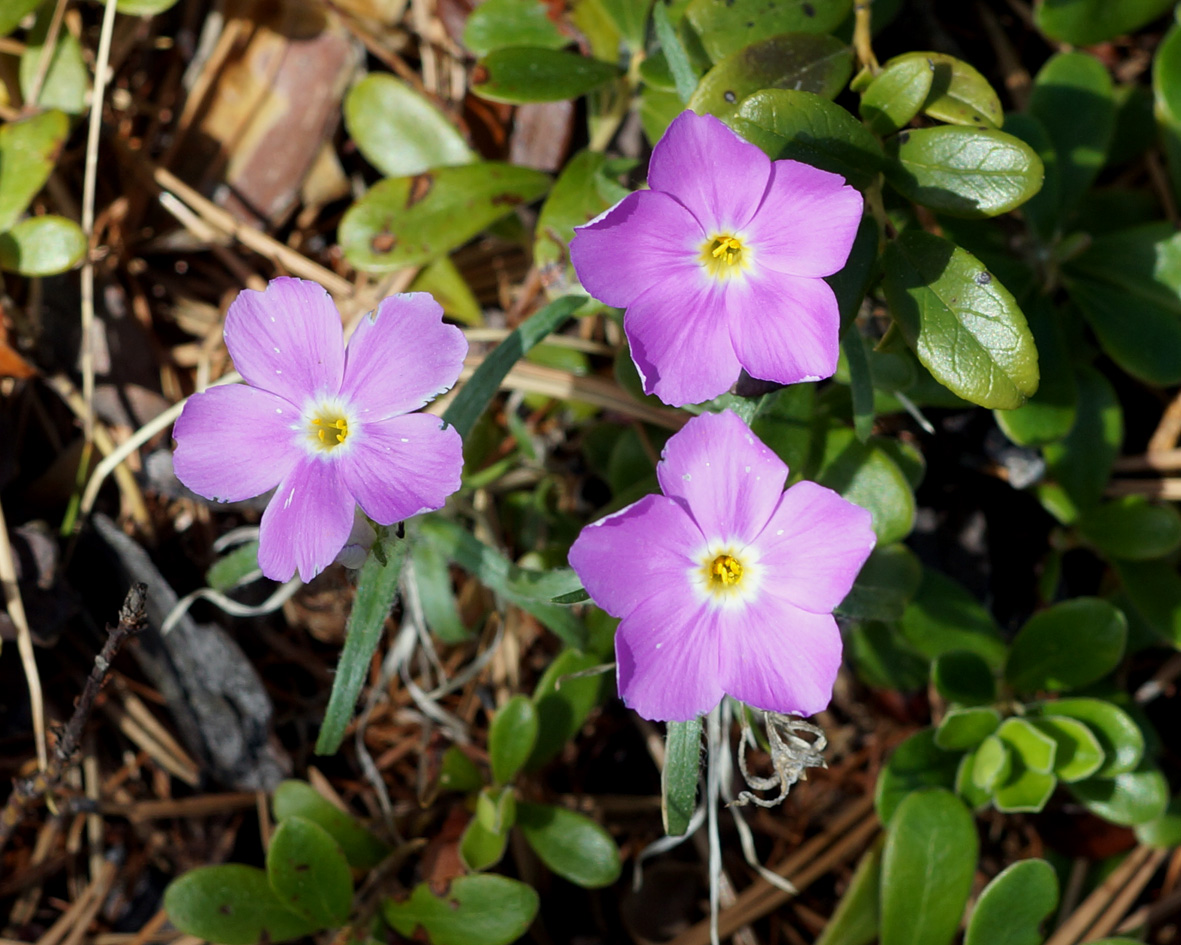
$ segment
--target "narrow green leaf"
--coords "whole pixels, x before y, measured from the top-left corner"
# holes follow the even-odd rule
[[[849,369],[854,431],[860,443],[866,443],[872,434],[874,419],[874,401],[873,384],[864,342],[860,333],[855,328],[845,332],[841,340],[841,350],[845,356]]]
[[[533,347],[563,324],[586,300],[584,296],[566,296],[555,300],[534,314],[508,336],[484,360],[454,398],[443,415],[444,421],[454,426],[465,439],[498,390],[501,382],[513,366]]]
[[[484,56],[494,50],[506,47],[525,46],[559,49],[570,42],[570,38],[564,35],[550,18],[546,4],[540,0],[486,0],[468,14],[462,37],[463,44],[477,56]]]
[[[881,136],[892,134],[905,126],[917,115],[930,94],[934,77],[934,64],[920,55],[899,57],[888,62],[881,73],[876,76],[862,94],[859,111],[871,131]]]
[[[962,802],[948,790],[930,789],[912,793],[903,800],[887,828],[881,871],[881,945],[947,945],[958,927],[970,890],[978,853],[978,840],[972,816]]]
[[[950,242],[922,231],[908,230],[887,246],[884,258],[885,291],[894,318],[922,364],[948,389],[979,406],[1009,408],[1019,406],[1036,391],[1039,379],[1036,348],[1023,315],[1012,296],[975,257]]]
[[[170,883],[164,894],[164,907],[172,924],[181,932],[224,945],[254,945],[261,941],[282,942],[317,931],[321,926],[287,909],[273,891],[264,872],[257,868],[239,864],[224,864],[191,870]]]
[[[1059,603],[1034,615],[1021,629],[1013,640],[1005,670],[1005,679],[1020,693],[1032,693],[1040,690],[1055,691],[1082,687],[1103,677],[1117,666],[1123,657],[1127,639],[1127,621],[1122,612],[1103,599],[1088,597],[1081,597]]]
[[[281,823],[289,818],[297,816],[316,824],[332,836],[343,852],[350,866],[361,871],[369,871],[388,855],[390,848],[376,837],[354,818],[324,798],[308,783],[296,780],[286,780],[279,785],[271,799],[275,820]]]
[[[348,862],[340,846],[330,834],[311,820],[296,816],[284,818],[274,833],[267,851],[266,866],[268,879],[274,893],[290,910],[323,928],[341,925],[347,920],[352,906],[353,884]]]
[[[687,52],[670,21],[665,3],[661,0],[653,9],[653,21],[657,37],[673,78],[676,93],[680,101],[685,103],[689,102],[697,87],[699,77],[691,62]]]
[[[445,643],[459,643],[471,638],[473,634],[464,623],[459,613],[448,562],[438,548],[430,542],[418,540],[416,528],[411,534],[411,545],[409,551],[413,574],[427,628]]]
[[[665,763],[662,773],[662,814],[666,835],[684,835],[695,808],[700,766],[702,724],[700,718],[685,722],[669,722],[667,726]]]
[[[510,783],[532,753],[538,733],[538,716],[533,702],[526,696],[518,694],[496,712],[489,730],[489,758],[495,783],[502,785]]]
[[[612,64],[572,52],[528,46],[514,46],[495,50],[479,61],[473,75],[472,92],[489,100],[513,104],[556,101],[576,98],[619,77],[620,71]]]
[[[347,623],[345,643],[322,726],[316,742],[315,753],[330,756],[338,750],[354,711],[360,691],[368,673],[371,660],[382,635],[385,619],[392,608],[408,543],[393,537],[392,533],[380,537],[361,569],[352,610]],[[384,555],[385,564],[379,559],[378,554]]]
[[[205,578],[208,586],[214,590],[227,591],[237,586],[250,576],[261,576],[258,560],[258,541],[251,541],[238,546],[220,558],[207,570]]]
[[[489,873],[455,878],[445,893],[437,896],[426,882],[416,886],[408,899],[400,902],[389,899],[382,904],[383,917],[402,937],[413,938],[421,930],[433,945],[506,945],[517,940],[531,924],[539,909],[539,896],[529,885],[513,879]]]
[[[1043,938],[1040,931],[1041,923],[1058,907],[1058,877],[1051,865],[1042,859],[1028,859],[1012,863],[988,884],[978,899],[968,924],[964,945],[1041,945]]]
[[[621,871],[621,860],[618,848],[609,834],[591,819],[577,812],[549,805],[520,803],[517,824],[528,843],[551,870],[564,878],[585,888],[607,887],[617,880]]]

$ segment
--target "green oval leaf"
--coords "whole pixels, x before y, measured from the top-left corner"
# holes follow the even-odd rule
[[[513,779],[533,751],[538,731],[538,717],[534,704],[528,697],[518,694],[496,712],[489,730],[489,757],[494,779],[498,784],[507,784]]]
[[[993,803],[997,810],[1004,813],[1033,812],[1041,811],[1049,800],[1057,785],[1057,778],[1051,773],[1036,771],[1025,766],[1014,753],[1010,753],[1012,766],[1007,777],[993,789]]]
[[[1181,846],[1181,793],[1173,797],[1162,814],[1155,818],[1136,825],[1134,829],[1138,841],[1143,844],[1163,849],[1169,849]]]
[[[47,276],[62,273],[80,264],[87,251],[87,239],[78,224],[66,218],[53,215],[42,215],[22,220],[6,232],[0,233],[0,269],[17,272],[26,276]]]
[[[930,63],[933,69],[932,87],[921,111],[931,118],[951,124],[990,128],[999,128],[1004,122],[1003,110],[998,95],[981,73],[964,61],[943,53],[929,52],[915,52],[898,58],[922,57]]]
[[[943,385],[959,396],[983,407],[1016,408],[1036,391],[1039,379],[1036,348],[1022,312],[1011,295],[973,255],[945,240],[922,231],[907,230],[887,246],[883,259],[885,292],[892,314],[922,364]]]
[[[599,825],[580,813],[548,805],[521,803],[518,810],[517,824],[525,838],[540,858],[553,872],[585,888],[599,888],[614,883],[621,873],[621,861],[618,848],[609,834]]]
[[[974,748],[995,731],[1000,723],[1000,714],[996,709],[989,707],[968,707],[949,710],[936,730],[935,743],[939,748],[949,751],[961,751]]]
[[[1122,659],[1127,640],[1127,621],[1122,612],[1106,601],[1096,598],[1082,597],[1057,604],[1033,616],[1021,629],[1013,640],[1005,670],[1005,678],[1018,692],[1057,691],[1084,686],[1101,678],[1114,669]]]
[[[1043,733],[1028,720],[1020,718],[1008,718],[997,731],[997,736],[1011,751],[1024,767],[1039,773],[1051,773],[1054,767],[1057,747],[1055,739]]]
[[[697,113],[709,113],[724,118],[734,113],[747,96],[766,89],[789,89],[814,93],[832,100],[841,91],[851,74],[852,56],[849,47],[833,36],[795,33],[769,37],[735,52],[720,61],[702,77],[688,104]]]
[[[71,115],[81,115],[87,108],[86,98],[90,87],[90,73],[83,56],[81,44],[69,29],[63,29],[59,33],[47,70],[44,74],[37,100],[38,107],[44,109],[56,109]],[[49,27],[53,17],[53,7],[45,4],[39,13],[36,22],[27,37],[25,49],[21,56],[19,68],[21,94],[27,98],[39,70]]]
[[[989,705],[996,700],[996,681],[990,666],[979,654],[968,651],[950,651],[939,655],[931,665],[931,679],[937,691],[948,701],[969,706]]]
[[[948,790],[932,789],[913,793],[903,800],[887,829],[881,869],[881,945],[948,945],[958,926],[970,891],[978,854],[978,840],[972,816],[962,802]]]
[[[328,833],[340,847],[350,865],[357,870],[369,871],[390,853],[390,848],[366,829],[354,818],[338,808],[322,796],[308,783],[296,780],[286,780],[279,785],[272,798],[272,807],[275,819],[281,823],[291,817],[300,817],[316,824]]]
[[[479,872],[494,866],[503,858],[508,842],[508,831],[499,832],[489,829],[477,818],[473,818],[467,825],[460,838],[459,853],[464,866],[470,871]]]
[[[763,147],[772,159],[792,159],[839,174],[856,187],[863,188],[873,182],[883,160],[880,146],[868,130],[842,107],[815,93],[781,89],[757,91],[743,100],[731,123],[739,133]],[[752,125],[763,133],[756,139]]]
[[[468,14],[462,37],[463,44],[477,56],[484,56],[496,49],[522,46],[558,49],[568,44],[571,39],[562,34],[550,18],[547,5],[539,0],[486,0]]]
[[[1099,741],[1092,731],[1080,721],[1064,716],[1050,716],[1028,719],[1036,729],[1056,742],[1056,748],[1053,772],[1063,782],[1074,782],[1094,775],[1104,763],[1105,756]]]
[[[260,941],[282,942],[316,931],[320,926],[286,908],[273,891],[264,871],[238,863],[197,868],[184,874],[168,885],[164,897],[164,907],[173,925],[182,932],[223,945],[253,945]]]
[[[696,31],[706,52],[714,62],[768,36],[789,33],[829,34],[844,20],[852,7],[853,0],[743,0],[691,0],[685,12],[685,18]]]
[[[10,230],[45,183],[53,169],[59,151],[69,134],[69,120],[62,111],[45,111],[25,120],[0,124],[0,231]]]
[[[902,543],[877,545],[859,573],[849,593],[835,610],[842,615],[859,620],[893,621],[900,619],[907,605],[914,596],[922,579],[922,567],[915,555]]]
[[[875,620],[866,620],[854,623],[845,641],[847,656],[859,678],[869,687],[907,691],[919,690],[927,683],[928,663],[901,635],[895,626]]]
[[[287,908],[321,927],[339,926],[347,920],[352,905],[353,885],[348,863],[341,848],[328,832],[310,820],[294,816],[284,819],[275,832],[267,851],[266,869],[271,888]]]
[[[471,163],[476,158],[459,132],[434,104],[391,74],[375,73],[367,76],[351,88],[344,101],[344,119],[348,133],[366,160],[387,177],[416,175],[436,167]]]
[[[874,440],[864,444],[858,441],[854,432],[843,426],[832,426],[826,436],[822,463],[816,475],[816,481],[833,489],[849,500],[869,510],[873,519],[873,527],[880,543],[884,544],[900,540],[910,533],[914,523],[915,507],[913,491],[905,475],[886,451],[878,447]]]
[[[959,583],[927,567],[914,600],[908,605],[900,622],[900,629],[911,645],[932,660],[950,651],[962,650],[976,653],[992,668],[999,669],[1005,658],[1006,649],[990,611]]]
[[[1112,81],[1103,63],[1087,53],[1070,52],[1055,55],[1042,67],[1034,81],[1029,103],[1029,112],[1042,123],[1057,154],[1061,207],[1063,211],[1071,209],[1090,186],[1104,163],[1115,125],[1115,107]]]
[[[524,933],[538,912],[539,896],[530,886],[516,880],[490,873],[460,877],[452,881],[446,894],[436,895],[426,883],[418,884],[406,901],[386,900],[381,907],[385,920],[401,935],[408,938],[421,938],[423,933],[431,945],[508,945]]]
[[[1037,27],[1050,38],[1077,46],[1089,46],[1133,32],[1161,15],[1173,6],[1173,0],[1121,0],[1117,4],[1106,0],[1038,0],[1033,11]]]
[[[1042,446],[1066,437],[1073,426],[1077,415],[1077,388],[1075,374],[1057,314],[1044,298],[1039,296],[1031,300],[1023,307],[1037,349],[1040,379],[1038,389],[1024,405],[1011,410],[996,410],[994,415],[999,427],[1010,440],[1020,446]]]
[[[701,764],[701,719],[682,722],[668,722],[666,734],[665,761],[662,771],[662,815],[666,834],[679,836],[685,833],[694,812]]]
[[[5,4],[0,7],[0,36],[6,36],[14,30],[27,15],[35,10],[39,4],[39,0],[8,0]]]
[[[983,791],[990,792],[998,785],[1007,779],[1012,769],[1012,754],[1007,745],[994,734],[986,737],[976,749],[969,774],[973,784]]]
[[[1095,778],[1109,778],[1133,770],[1141,761],[1145,748],[1143,733],[1130,716],[1120,708],[1104,700],[1079,697],[1030,705],[1030,712],[1036,716],[1065,716],[1083,722],[1095,736],[1103,750],[1105,761],[1095,773]]]
[[[117,0],[116,7],[119,12],[127,15],[144,16],[149,16],[162,13],[173,7],[178,0]]]
[[[567,100],[578,97],[619,77],[620,71],[612,64],[572,52],[538,47],[517,46],[495,50],[480,61],[473,76],[472,92],[486,99],[513,104]]]
[[[1169,785],[1163,773],[1149,761],[1143,761],[1135,770],[1123,773],[1109,779],[1095,777],[1069,785],[1070,791],[1089,811],[1113,823],[1125,826],[1133,826],[1150,822],[1161,816],[1169,804]]]
[[[906,130],[887,140],[885,174],[890,183],[907,198],[944,214],[968,218],[997,216],[1023,204],[1041,189],[1044,173],[1042,162],[1034,150],[1018,138],[995,129],[940,126]]]
[[[817,939],[814,945],[867,945],[877,937],[880,909],[880,896],[881,842],[876,842],[862,857],[846,889],[830,919]]]
[[[912,735],[897,747],[879,774],[875,788],[875,806],[882,823],[889,824],[903,800],[917,790],[928,788],[954,788],[959,762],[958,755],[939,749],[934,741],[935,729],[927,728]]]
[[[378,182],[345,213],[337,235],[349,263],[364,271],[385,272],[421,264],[451,251],[517,207],[531,202],[544,194],[549,184],[548,176],[532,169],[491,162],[442,168],[414,177],[391,178]]]
[[[1028,859],[1012,863],[988,884],[978,898],[967,927],[964,945],[1041,945],[1043,938],[1040,931],[1041,924],[1058,906],[1058,880],[1053,867],[1043,859]]]
[[[605,676],[570,678],[571,674],[591,669],[600,661],[592,654],[565,648],[550,664],[538,682],[532,697],[537,712],[538,730],[534,748],[526,764],[527,770],[535,770],[548,761],[579,731],[587,717],[600,700],[605,680]]]
[[[1128,597],[1137,615],[1157,634],[1175,646],[1181,647],[1181,577],[1174,562],[1167,559],[1157,559],[1152,561],[1134,562],[1119,559],[1116,563],[1116,568]]]
[[[1181,546],[1181,516],[1173,506],[1152,504],[1143,496],[1125,496],[1087,510],[1078,522],[1081,534],[1109,556],[1130,560],[1149,560],[1166,556]]]
[[[930,94],[934,77],[934,64],[920,55],[911,55],[890,60],[880,74],[875,77],[862,94],[859,111],[871,131],[882,136],[891,134],[906,126],[919,112]]]

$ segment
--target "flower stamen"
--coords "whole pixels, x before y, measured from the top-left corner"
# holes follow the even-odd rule
[[[744,270],[749,261],[747,248],[740,237],[730,234],[717,234],[701,245],[700,261],[710,275],[719,279],[728,278]]]
[[[331,451],[344,444],[349,435],[349,420],[340,409],[323,407],[309,420],[307,429],[309,441],[314,448],[324,451]]]
[[[742,579],[743,567],[738,559],[728,554],[721,554],[716,557],[708,569],[711,586],[726,588],[738,583]]]

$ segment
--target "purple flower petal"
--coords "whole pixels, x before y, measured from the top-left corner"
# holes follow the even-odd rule
[[[780,502],[788,470],[780,458],[757,438],[737,415],[729,410],[718,414],[703,413],[667,441],[657,472],[662,491],[668,496],[678,499],[710,541],[748,543],[757,537]]]
[[[813,277],[832,275],[845,265],[861,220],[863,201],[860,193],[846,184],[841,176],[790,160],[773,161],[770,182],[761,205],[746,229],[759,267],[793,275]]]
[[[575,235],[569,246],[571,261],[585,289],[605,304],[624,308],[651,286],[667,280],[675,273],[686,279],[698,278],[701,267],[698,258],[707,236],[691,213],[670,196],[652,191],[640,191],[627,196],[614,207],[586,225],[575,228]]]
[[[689,721],[718,706],[723,693],[720,671],[724,657],[720,652],[723,640],[717,624],[723,612],[692,596],[658,588],[657,592],[621,621],[615,637],[619,694],[625,703],[643,717],[657,721]]]
[[[379,421],[415,410],[455,384],[469,346],[461,330],[442,322],[443,308],[427,293],[410,293],[385,298],[375,312],[362,318],[348,344],[341,394],[356,407],[359,418],[366,422]],[[397,367],[390,362],[393,355],[398,359]]]
[[[302,581],[309,581],[334,560],[347,541],[353,524],[354,499],[341,483],[336,463],[305,454],[283,479],[263,515],[260,530],[259,563],[264,575],[276,581],[288,581],[298,568]]]
[[[727,694],[756,708],[788,714],[814,715],[828,706],[840,663],[842,648],[840,633],[832,616],[807,613],[763,594],[757,602],[743,611],[738,608],[721,611],[727,618],[721,650],[721,683]]]
[[[706,401],[724,393],[738,378],[740,365],[730,338],[731,334],[722,288],[699,278],[693,282],[683,279],[670,279],[654,285],[631,303],[625,315],[624,328],[646,393],[654,394],[666,403],[675,406]]]
[[[427,414],[414,414],[395,417],[373,424],[367,424],[357,433],[355,445],[339,462],[341,480],[365,513],[379,524],[389,525],[422,512],[440,508],[461,483],[462,441],[454,427],[443,428],[440,418]]]
[[[788,384],[830,377],[835,371],[839,353],[839,310],[833,290],[822,279],[787,276],[767,271],[749,278],[731,280],[728,286],[727,301],[735,312],[730,322],[732,344],[740,363],[753,377]]]
[[[244,385],[224,385],[193,395],[186,403],[172,433],[178,443],[173,458],[175,474],[184,484],[198,494],[217,501],[240,501],[272,490],[295,465],[299,455],[291,423],[299,421],[299,410],[288,401],[270,392]]]
[[[340,316],[327,292],[314,282],[285,277],[272,280],[264,291],[243,290],[229,307],[224,328],[225,342],[238,372],[253,386],[273,392],[302,407],[308,398],[319,393],[336,394],[340,388],[344,358]]]
[[[771,172],[771,161],[759,148],[745,141],[715,117],[684,111],[676,118],[654,148],[649,169],[649,185],[652,190],[671,194],[693,213],[709,237],[730,233],[744,227],[760,207]]]
[[[648,600],[657,588],[666,588],[676,597],[689,597],[695,593],[689,575],[693,568],[701,565],[692,556],[695,550],[705,548],[705,539],[688,513],[675,501],[660,495],[649,495],[624,509],[584,528],[570,549],[569,562],[596,603],[613,616],[624,617]]]
[[[761,566],[767,568],[767,578],[763,586],[765,591],[800,609],[817,614],[828,614],[845,598],[876,541],[870,513],[822,486],[804,480],[787,490],[755,543],[760,553]]]

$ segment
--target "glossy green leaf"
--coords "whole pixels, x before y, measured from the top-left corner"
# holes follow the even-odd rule
[[[494,779],[499,784],[507,784],[513,779],[532,753],[538,733],[538,716],[534,704],[528,697],[518,694],[496,712],[489,730],[489,758]]]
[[[1035,23],[1040,30],[1052,39],[1078,46],[1090,46],[1134,31],[1160,16],[1173,6],[1173,0],[1120,0],[1116,4],[1105,0],[1038,0],[1034,8]]]
[[[928,676],[928,661],[908,643],[894,625],[874,620],[856,622],[848,633],[845,642],[847,657],[858,676],[866,685],[876,688],[909,691],[919,690],[925,686]]]
[[[1037,153],[1020,139],[999,130],[956,126],[938,126],[906,130],[887,140],[885,174],[892,186],[909,199],[946,215],[970,218],[998,216],[1023,204],[1041,189],[1044,171]]]
[[[1123,658],[1127,637],[1127,621],[1122,612],[1103,599],[1081,597],[1059,603],[1034,615],[1021,629],[1013,640],[1005,670],[1005,678],[1018,692],[1055,691],[1080,687],[1100,679],[1115,668]]]
[[[532,697],[537,711],[538,731],[533,750],[526,764],[526,770],[535,770],[548,761],[569,741],[578,733],[589,714],[599,702],[606,680],[604,675],[587,676],[571,678],[571,674],[583,672],[597,666],[598,660],[595,655],[566,648],[552,660],[537,684]]]
[[[668,91],[676,93],[671,97],[679,111],[683,103],[687,103],[698,85],[699,74],[680,35],[671,22],[667,8],[663,1],[653,7],[653,22],[657,39],[672,81],[672,88]],[[649,134],[650,140],[656,140]],[[645,128],[649,128],[646,121]]]
[[[979,811],[988,807],[992,800],[990,791],[978,785],[972,777],[977,760],[978,748],[968,750],[961,756],[956,775],[954,791],[973,811]]]
[[[401,80],[388,73],[371,73],[351,88],[344,101],[344,119],[349,134],[365,159],[387,177],[416,175],[436,167],[467,164],[475,160],[475,156],[458,131],[433,103]]]
[[[1042,810],[1052,795],[1057,785],[1057,778],[1051,773],[1033,770],[1025,765],[1017,754],[1011,751],[1012,765],[1007,777],[993,789],[993,803],[997,810],[1006,813],[1029,812],[1037,812]]]
[[[931,681],[943,698],[951,702],[969,706],[991,705],[997,697],[996,681],[991,666],[976,652],[957,650],[940,654],[931,664]]]
[[[1135,769],[1143,757],[1145,746],[1143,733],[1129,715],[1117,706],[1104,700],[1079,697],[1035,704],[1029,708],[1033,716],[1063,716],[1083,722],[1097,739],[1104,753],[1104,763],[1095,773],[1094,778],[1111,778]]]
[[[348,862],[341,848],[329,833],[312,821],[298,816],[291,816],[284,819],[274,833],[267,851],[266,866],[268,879],[275,894],[290,910],[321,927],[339,926],[347,920],[352,906],[353,884]]]
[[[1112,466],[1121,449],[1123,437],[1123,420],[1121,406],[1112,385],[1097,370],[1089,366],[1080,366],[1076,377],[1078,392],[1077,419],[1069,434],[1060,442],[1047,445],[1043,452],[1051,482],[1038,487],[1039,497],[1061,521],[1068,524],[1076,520],[1082,511],[1099,503],[1110,476]]]
[[[1004,122],[1003,110],[998,95],[982,74],[966,62],[946,54],[933,52],[914,52],[898,58],[921,57],[929,62],[933,69],[932,87],[921,111],[931,118],[951,124],[988,128],[999,128]]]
[[[814,945],[868,945],[876,939],[880,918],[880,882],[882,847],[880,842],[874,844],[862,857],[831,917],[816,940]]]
[[[854,432],[858,440],[863,443],[867,442],[872,434],[875,415],[873,381],[869,366],[865,342],[859,330],[851,330],[844,333],[840,340],[840,357],[848,366],[851,405]]]
[[[703,76],[688,105],[697,113],[709,113],[724,118],[734,113],[747,96],[765,89],[789,89],[814,93],[831,100],[841,91],[850,76],[852,58],[850,48],[832,36],[794,33],[770,37],[756,42],[725,57]]]
[[[538,343],[563,324],[587,300],[581,296],[568,296],[556,300],[535,313],[505,338],[492,353],[488,355],[456,395],[444,413],[443,419],[454,427],[465,438],[497,392],[500,384],[516,362]],[[549,594],[549,599],[559,595]]]
[[[978,853],[978,840],[972,816],[960,799],[947,790],[931,789],[913,793],[903,800],[887,828],[881,871],[881,945],[948,945],[958,927],[970,890]]]
[[[679,836],[685,833],[696,806],[696,799],[701,763],[701,719],[685,722],[669,722],[667,726],[664,768],[662,772],[662,815],[666,834]]]
[[[880,544],[873,550],[858,575],[849,593],[837,608],[837,612],[852,619],[890,621],[900,619],[906,606],[916,593],[922,577],[922,567],[915,555],[904,544],[897,543],[885,545]]]
[[[881,73],[876,76],[862,94],[859,111],[871,131],[882,136],[891,134],[906,126],[919,112],[931,91],[935,72],[933,63],[918,54],[896,58],[888,62]]]
[[[1095,777],[1069,785],[1071,793],[1091,812],[1113,823],[1125,826],[1133,826],[1153,821],[1164,813],[1169,803],[1169,784],[1163,773],[1152,763],[1145,760],[1134,770],[1126,772],[1109,779]]]
[[[87,251],[87,240],[83,231],[73,220],[53,215],[44,215],[23,219],[6,232],[0,232],[0,269],[16,272],[26,276],[47,276],[62,273],[80,264]]]
[[[1152,81],[1154,108],[1166,157],[1174,195],[1181,194],[1181,27],[1174,25],[1166,33],[1155,53],[1153,60]]]
[[[317,931],[321,926],[287,909],[273,891],[265,873],[257,868],[239,864],[224,864],[191,870],[170,883],[164,894],[164,907],[172,924],[181,932],[224,945],[253,945],[260,941],[282,942]]]
[[[972,255],[945,240],[922,231],[908,230],[888,245],[883,260],[885,293],[895,319],[920,361],[940,383],[959,396],[983,407],[1010,408],[1019,406],[1038,389],[1037,351],[1024,317],[1010,293]]]
[[[1112,80],[1099,60],[1083,51],[1056,54],[1044,65],[1035,78],[1029,103],[1029,111],[1044,127],[1057,154],[1061,205],[1064,210],[1071,209],[1091,185],[1104,163],[1115,124],[1115,108]]]
[[[1021,762],[1023,766],[1035,772],[1050,773],[1054,768],[1057,746],[1056,740],[1035,727],[1030,720],[1014,717],[1006,720],[997,731],[997,736]]]
[[[756,92],[744,99],[730,122],[738,132],[752,140],[756,140],[750,129],[752,124],[763,132],[758,142],[773,160],[792,159],[839,174],[856,187],[865,188],[874,180],[883,160],[880,146],[868,130],[842,107],[817,94],[789,89],[770,89]]]
[[[441,791],[471,792],[483,787],[485,779],[479,768],[458,746],[452,745],[444,752],[440,767],[438,786]]]
[[[994,734],[986,737],[975,750],[970,775],[972,782],[981,789],[990,792],[998,785],[1007,779],[1012,769],[1012,753],[1006,743]]]
[[[507,847],[509,832],[517,820],[517,803],[512,788],[507,788],[496,790],[485,788],[477,796],[475,817],[469,822],[460,839],[459,852],[464,864],[471,870],[480,871],[490,868],[501,860]]]
[[[852,0],[691,0],[684,15],[700,38],[705,51],[715,62],[768,36],[789,33],[829,34],[843,21],[852,7]]]
[[[619,850],[611,836],[599,825],[585,815],[563,808],[548,805],[520,803],[517,824],[523,835],[542,861],[554,872],[570,881],[586,888],[598,888],[611,885],[620,876],[621,864]]]
[[[413,177],[388,178],[379,182],[349,208],[342,219],[337,235],[349,263],[364,271],[385,272],[421,264],[451,251],[515,209],[542,196],[550,184],[548,176],[532,169],[490,162],[441,168]]]
[[[1075,373],[1056,313],[1048,302],[1039,296],[1026,304],[1023,308],[1037,349],[1040,380],[1038,389],[1024,405],[1011,410],[996,410],[994,415],[999,427],[1010,440],[1020,446],[1041,446],[1061,439],[1067,435],[1074,424],[1077,414],[1077,389]]]
[[[1128,373],[1149,383],[1167,387],[1181,382],[1181,366],[1173,353],[1181,347],[1181,237],[1169,223],[1151,223],[1096,238],[1088,250],[1069,262],[1063,270],[1073,299],[1077,303],[1107,354]]]
[[[87,96],[90,86],[90,73],[83,55],[80,42],[68,28],[60,31],[36,100],[37,106],[42,109],[56,109],[71,115],[80,115],[87,109]],[[54,6],[45,3],[38,14],[37,19],[27,38],[26,47],[20,58],[19,77],[21,92],[27,99],[38,72],[49,27],[53,17]]]
[[[446,893],[437,896],[426,882],[419,884],[405,901],[386,900],[382,906],[383,917],[401,935],[408,938],[417,937],[434,945],[508,945],[524,933],[536,916],[539,906],[539,896],[529,885],[510,878],[491,874],[480,874],[455,878]]]
[[[472,92],[489,100],[513,104],[556,101],[576,98],[619,77],[619,71],[613,64],[567,51],[525,46],[516,46],[494,50],[478,63],[473,77]]]
[[[258,541],[252,541],[239,545],[216,561],[207,571],[205,577],[207,585],[214,590],[226,591],[238,586],[247,580],[261,575],[258,559]]]
[[[1181,577],[1174,562],[1167,560],[1133,562],[1121,560],[1117,562],[1117,570],[1130,600],[1139,616],[1144,619],[1154,632],[1181,649]]]
[[[1022,206],[1021,213],[1031,230],[1044,244],[1052,244],[1058,235],[1062,222],[1062,206],[1059,156],[1045,128],[1037,118],[1028,112],[1008,114],[1004,130],[1021,139],[1037,153],[1043,165],[1044,176],[1041,189]]]
[[[915,506],[913,491],[905,475],[886,451],[878,447],[874,439],[867,443],[860,443],[851,429],[834,425],[827,433],[821,466],[816,476],[816,481],[838,492],[847,499],[867,509],[873,517],[873,527],[880,543],[885,544],[903,539],[910,532],[914,524]]]
[[[932,660],[949,651],[964,650],[979,654],[991,668],[999,669],[1005,658],[1006,649],[991,613],[958,582],[927,567],[915,598],[905,611],[899,626],[903,634],[912,645]]]
[[[1135,832],[1137,839],[1140,843],[1162,849],[1170,849],[1181,846],[1181,795],[1173,795],[1164,812],[1155,818],[1136,825]]]
[[[1173,506],[1154,504],[1141,496],[1125,496],[1106,502],[1087,511],[1080,519],[1078,525],[1082,535],[1109,556],[1131,560],[1148,560],[1163,557],[1181,547],[1181,516]]]
[[[393,606],[408,542],[397,539],[391,532],[379,538],[361,568],[352,610],[347,621],[345,643],[315,748],[317,755],[334,754],[339,748],[353,714],[361,688],[369,672],[371,660],[383,633],[385,619]]]
[[[1105,755],[1097,737],[1084,723],[1066,716],[1048,715],[1027,720],[1035,729],[1057,742],[1053,772],[1063,782],[1074,782],[1094,775],[1104,763]]]
[[[970,707],[966,708],[954,708],[948,711],[936,730],[934,743],[940,748],[947,751],[960,751],[974,748],[995,731],[1000,723],[1000,714],[996,709],[989,707]]]
[[[354,818],[337,807],[321,795],[308,783],[296,780],[286,780],[279,785],[271,799],[275,820],[281,823],[291,817],[299,817],[317,825],[329,834],[340,848],[350,866],[361,871],[369,871],[389,854],[390,848],[371,833]]]
[[[1043,859],[1025,859],[1012,863],[992,880],[979,896],[967,926],[964,945],[1042,945],[1041,925],[1056,909],[1058,902],[1058,880],[1054,868]]]
[[[468,14],[462,37],[463,44],[477,56],[484,56],[494,50],[506,47],[524,46],[560,49],[572,40],[560,32],[554,21],[549,18],[548,8],[542,0],[486,0]]]
[[[954,788],[959,760],[955,753],[944,751],[935,744],[935,729],[928,728],[919,731],[900,744],[889,758],[878,777],[875,788],[875,807],[882,824],[889,824],[904,799],[916,791],[927,788]]]
[[[429,542],[418,540],[416,530],[412,530],[412,542],[409,551],[413,577],[427,627],[441,641],[449,643],[459,643],[471,638],[472,634],[463,621],[459,613],[448,560],[437,547]]]
[[[11,229],[45,183],[53,169],[59,151],[68,136],[69,120],[62,111],[47,111],[23,120],[0,124],[0,232]]]

